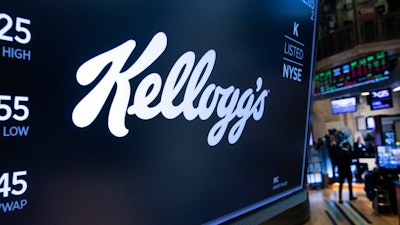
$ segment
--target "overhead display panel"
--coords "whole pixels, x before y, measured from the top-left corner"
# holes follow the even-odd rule
[[[311,85],[313,70],[316,2],[296,0],[278,1],[121,1],[49,1],[5,0],[0,3],[0,68],[1,72],[0,93],[0,220],[2,224],[97,224],[218,224],[244,218],[251,218],[252,213],[304,190],[305,153],[307,149]],[[289,201],[284,207],[292,207],[294,203]]]
[[[388,61],[389,63],[388,57],[386,52],[378,52],[342,65],[338,67],[321,72],[316,74],[315,77],[314,96],[322,95],[336,92],[372,83],[383,81],[389,79],[390,75]]]

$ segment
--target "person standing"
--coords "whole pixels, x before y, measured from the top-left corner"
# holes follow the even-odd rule
[[[362,174],[368,169],[368,164],[366,163],[360,163],[359,159],[368,156],[365,154],[367,154],[365,145],[362,143],[361,138],[362,137],[358,137],[356,142],[354,144],[354,152],[356,159],[357,157],[356,164],[357,172],[355,173],[356,179],[356,181],[360,183],[363,182]]]
[[[336,172],[337,162],[336,158],[337,152],[341,151],[340,150],[340,147],[337,145],[336,138],[334,134],[330,134],[329,137],[328,153],[331,160],[332,167],[333,181],[334,182],[336,182]]]
[[[349,190],[349,199],[352,200],[358,199],[357,198],[353,196],[352,187],[352,176],[351,167],[353,156],[349,142],[344,142],[341,150],[337,152],[336,158],[338,167],[339,181],[339,203],[343,203],[342,198],[342,190],[345,179],[347,179],[348,186]]]
[[[357,156],[362,157],[364,157],[366,152],[366,148],[364,144],[362,142],[361,137],[358,137],[356,142],[354,144],[354,150],[357,155]]]

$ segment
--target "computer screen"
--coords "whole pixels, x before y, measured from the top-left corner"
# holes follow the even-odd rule
[[[304,176],[306,152],[309,140],[310,91],[314,64],[314,45],[317,1],[182,1],[128,1],[124,0],[106,1],[50,1],[4,0],[1,4],[0,21],[1,69],[0,96],[1,147],[0,168],[0,220],[7,224],[119,224],[216,224],[250,218],[259,223],[253,212],[266,209],[265,219],[278,213],[267,210],[270,205],[279,202],[284,203],[284,210],[300,202],[286,200],[293,196],[305,190]]]
[[[377,146],[377,155],[378,163],[379,167],[381,167],[389,169],[397,169],[400,165],[400,148],[399,148],[395,146],[391,146],[385,145],[387,146]]]

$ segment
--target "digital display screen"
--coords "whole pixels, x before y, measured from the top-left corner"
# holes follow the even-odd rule
[[[315,78],[314,95],[318,96],[324,94],[336,92],[363,85],[378,82],[389,79],[389,74],[388,57],[386,52],[378,52],[376,53],[362,58],[340,66],[335,68],[324,71],[316,74]]]
[[[331,104],[332,114],[340,114],[352,112],[356,112],[357,108],[356,99],[356,97],[348,97],[350,98],[346,98],[331,100]]]
[[[254,213],[281,201],[289,209],[297,203],[284,200],[300,192],[306,194],[304,172],[309,138],[308,134],[314,54],[317,1],[182,1],[126,1],[122,0],[108,1],[52,1],[2,0],[0,12],[0,133],[1,146],[0,169],[0,224],[36,225],[91,224],[97,225],[168,224],[219,224],[253,217]]]
[[[371,110],[377,110],[389,108],[393,107],[393,102],[392,98],[391,89],[384,89],[382,90],[374,91],[370,92],[369,99],[370,97],[370,102]]]
[[[372,130],[375,129],[375,122],[374,117],[367,117],[366,120],[366,127],[368,130]]]
[[[378,159],[378,163],[379,167],[381,167],[389,169],[397,169],[400,165],[400,148],[389,146],[377,146]]]

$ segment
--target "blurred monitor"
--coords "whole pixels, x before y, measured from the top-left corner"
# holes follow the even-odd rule
[[[344,98],[331,100],[331,104],[332,114],[341,114],[355,112],[357,111],[356,97],[347,97],[349,98]]]

